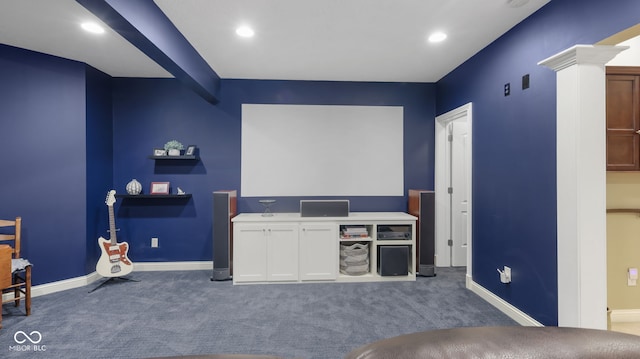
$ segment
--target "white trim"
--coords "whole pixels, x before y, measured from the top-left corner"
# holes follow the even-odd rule
[[[469,178],[467,192],[468,197],[467,250],[467,275],[472,276],[472,240],[473,205],[472,200],[473,196],[472,192],[473,144],[472,145],[473,137],[472,103],[468,103],[455,109],[436,117],[435,126],[435,153],[434,176],[435,206],[436,262],[436,267],[446,267],[451,265],[450,261],[450,257],[448,253],[446,224],[448,219],[448,200],[446,175],[446,152],[445,147],[447,143],[447,137],[446,126],[452,121],[466,116],[468,127],[468,141],[467,152],[468,163],[467,174]]]
[[[557,72],[569,67],[579,64],[598,64],[603,65],[615,57],[620,52],[629,48],[629,46],[603,45],[576,45],[539,62],[538,65],[543,65],[552,69]]]
[[[95,282],[103,278],[95,272],[93,272],[87,275],[63,280],[34,286],[32,286],[32,298],[62,291],[86,286]],[[213,261],[194,261],[192,262],[144,262],[134,263],[134,271],[144,272],[145,271],[180,271],[203,270],[213,270]],[[2,300],[9,299],[10,294],[4,294]]]
[[[611,323],[632,322],[640,322],[640,309],[620,309],[616,310],[611,310]]]
[[[478,295],[483,299],[518,323],[523,326],[533,326],[540,327],[545,326],[529,316],[504,300],[473,281],[468,276],[467,281],[467,288]]]
[[[134,270],[141,271],[174,271],[207,270],[213,270],[213,261],[190,261],[188,262],[144,262],[134,263]]]
[[[605,64],[626,47],[608,46],[577,45],[537,63],[556,70],[557,94],[556,125],[556,181],[557,203],[557,271],[558,305],[558,326],[600,329],[607,329],[606,306],[607,299],[606,270],[606,146],[604,133],[606,120],[605,101]]]
[[[34,297],[50,294],[66,290],[82,287],[90,284],[100,279],[102,277],[95,272],[89,274],[81,277],[72,278],[40,285],[32,286],[31,296]]]

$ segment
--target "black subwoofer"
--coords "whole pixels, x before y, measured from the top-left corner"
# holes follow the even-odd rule
[[[393,246],[384,246],[378,246],[378,274],[382,276],[404,276],[408,275],[408,271],[410,260],[410,247],[405,245]]]

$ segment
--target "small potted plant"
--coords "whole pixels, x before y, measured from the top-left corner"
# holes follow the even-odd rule
[[[166,143],[165,142],[164,148],[168,153],[169,156],[180,156],[180,151],[184,149],[184,145],[176,140],[172,140]]]

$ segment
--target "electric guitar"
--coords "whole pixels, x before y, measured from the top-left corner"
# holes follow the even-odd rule
[[[115,202],[115,189],[108,192],[105,202],[109,211],[109,226],[110,240],[107,240],[102,237],[98,239],[99,246],[101,250],[101,255],[96,266],[96,272],[103,277],[117,277],[129,274],[133,269],[133,265],[127,256],[129,247],[127,242],[117,243],[113,205]]]

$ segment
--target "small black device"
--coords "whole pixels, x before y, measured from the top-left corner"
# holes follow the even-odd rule
[[[412,236],[411,226],[409,225],[404,226],[384,225],[379,225],[377,228],[377,238],[380,240],[410,240]]]

